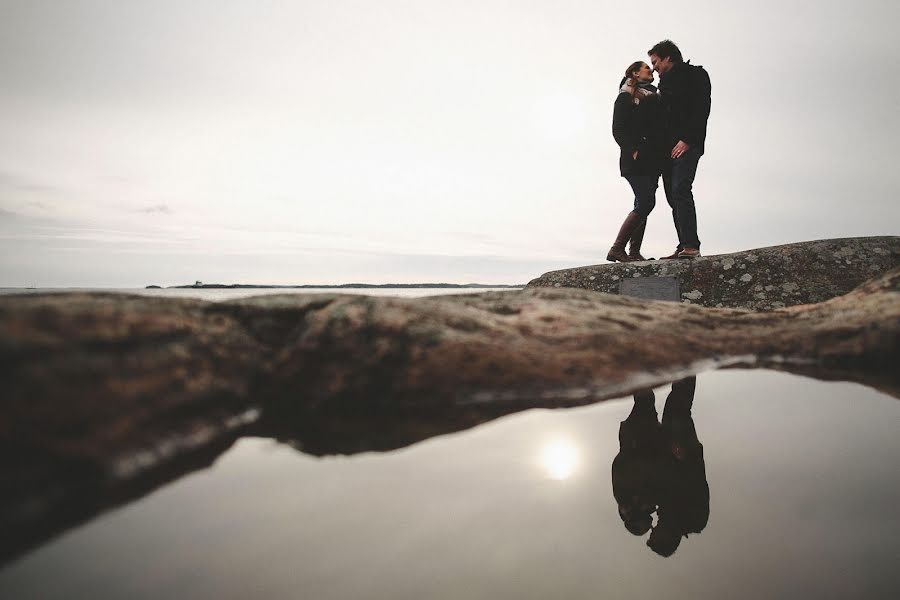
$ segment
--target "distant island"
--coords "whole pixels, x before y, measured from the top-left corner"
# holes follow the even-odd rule
[[[376,284],[352,283],[332,285],[315,285],[311,284],[299,285],[274,285],[252,284],[206,284],[198,281],[194,284],[163,287],[156,285],[148,285],[144,289],[381,289],[404,288],[421,288],[440,289],[449,288],[456,289],[511,288],[524,288],[525,284],[516,285],[502,284],[479,284],[475,283],[465,284],[435,283],[398,283]]]

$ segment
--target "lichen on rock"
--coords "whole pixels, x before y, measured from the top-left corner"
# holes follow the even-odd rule
[[[702,292],[702,297],[685,296],[685,300],[701,306],[773,310],[781,307],[821,302],[848,292],[865,281],[900,266],[900,237],[890,236],[811,241],[757,249],[725,255],[704,256],[693,260],[667,260],[595,265],[549,272],[529,282],[528,287],[573,287],[617,294],[617,286],[613,285],[622,278],[676,276],[681,290]]]

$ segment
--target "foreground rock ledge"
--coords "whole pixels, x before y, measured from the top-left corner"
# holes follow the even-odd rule
[[[5,386],[0,405],[0,466],[4,474],[0,508],[0,561],[65,527],[208,462],[229,444],[241,427],[269,422],[272,437],[291,438],[291,428],[316,429],[316,418],[342,426],[341,414],[356,418],[353,434],[357,439],[368,425],[386,429],[404,420],[432,434],[528,407],[585,404],[719,365],[772,366],[864,381],[896,394],[900,335],[900,268],[830,301],[766,312],[705,308],[679,303],[647,301],[574,289],[537,288],[521,291],[412,299],[334,295],[267,296],[225,303],[106,294],[62,294],[0,297],[0,375]]]
[[[802,242],[722,255],[705,256],[694,260],[667,260],[595,265],[549,272],[529,282],[528,287],[569,287],[618,294],[622,280],[640,277],[674,277],[679,284],[681,301],[707,307],[741,308],[764,310],[821,302],[847,293],[864,282],[900,266],[900,236],[834,239]]]

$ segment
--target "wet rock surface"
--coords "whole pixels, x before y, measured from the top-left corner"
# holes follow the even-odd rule
[[[520,291],[410,299],[335,295],[280,295],[222,303],[108,294],[59,294],[0,297],[0,373],[5,388],[0,404],[0,466],[4,474],[0,499],[0,561],[61,530],[210,462],[236,438],[249,432],[291,442],[315,454],[394,448],[525,408],[587,404],[717,366],[766,366],[819,376],[860,380],[897,396],[900,347],[900,269],[895,269],[845,295],[825,302],[765,312],[703,308],[683,303],[649,301],[576,289],[536,288]]]
[[[529,282],[528,287],[569,287],[618,294],[623,280],[642,277],[674,277],[678,280],[681,301],[707,307],[769,310],[791,306],[821,302],[847,293],[865,281],[900,266],[900,237],[864,237],[801,242],[722,255],[706,256],[691,260],[668,260],[602,264],[549,272]]]

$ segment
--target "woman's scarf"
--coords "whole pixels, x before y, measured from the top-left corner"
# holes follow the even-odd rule
[[[632,96],[635,104],[639,104],[643,98],[657,94],[657,89],[651,82],[637,82],[637,92],[633,93],[635,82],[632,78],[627,78],[621,87],[619,92],[625,92]]]

